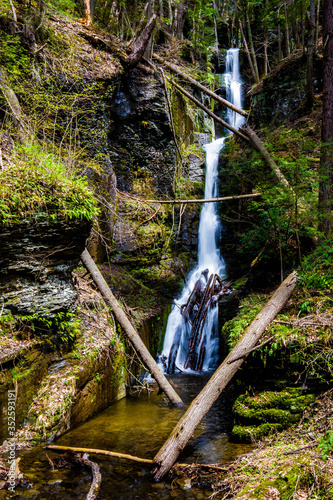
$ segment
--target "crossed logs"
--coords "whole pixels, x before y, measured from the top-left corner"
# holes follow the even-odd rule
[[[196,371],[201,371],[203,365],[206,349],[206,336],[204,331],[204,327],[208,312],[211,307],[215,306],[221,297],[231,292],[230,284],[221,279],[217,274],[211,274],[207,280],[209,270],[207,269],[202,272],[193,289],[188,299],[187,303],[180,306],[181,313],[185,322],[191,324],[191,332],[189,342],[188,353],[184,364],[184,368]],[[181,336],[181,327],[178,327],[179,331],[175,333],[174,341],[169,354],[167,373],[173,373],[175,369],[175,363]],[[197,351],[200,345],[199,354]]]

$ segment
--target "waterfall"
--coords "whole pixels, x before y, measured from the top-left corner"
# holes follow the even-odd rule
[[[189,321],[182,315],[181,306],[186,304],[195,286],[204,288],[208,276],[215,274],[223,277],[225,270],[225,263],[218,247],[218,241],[221,229],[216,210],[216,203],[204,203],[200,216],[198,236],[198,263],[195,269],[189,274],[186,285],[181,295],[174,304],[168,319],[163,348],[160,358],[160,365],[167,373],[172,373],[177,368],[183,371],[187,360],[192,327]],[[208,309],[207,314],[195,354],[196,360],[203,356],[202,370],[207,371],[215,368],[218,362],[219,341],[218,320],[218,308],[216,304]],[[217,186],[219,155],[220,150],[224,147],[225,137],[214,140],[204,146],[206,153],[205,199],[218,197]],[[228,101],[241,108],[241,82],[239,68],[238,49],[228,49],[226,60],[226,71],[224,75],[224,79]],[[244,118],[228,108],[227,122],[237,128],[244,123]]]

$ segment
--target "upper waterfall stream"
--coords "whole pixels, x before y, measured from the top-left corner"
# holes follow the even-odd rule
[[[181,371],[191,370],[204,371],[214,369],[218,363],[219,347],[218,314],[217,300],[211,300],[209,305],[200,318],[201,324],[195,315],[198,307],[195,303],[191,310],[192,316],[184,315],[184,308],[191,299],[195,287],[200,289],[199,294],[200,299],[204,294],[204,290],[209,286],[208,276],[225,276],[225,263],[219,249],[219,239],[221,227],[216,210],[216,203],[209,202],[203,205],[200,216],[198,236],[198,262],[196,268],[191,272],[181,295],[176,301],[169,316],[165,336],[163,350],[160,357],[160,363],[165,371],[172,373],[177,369]],[[239,49],[228,49],[226,57],[226,70],[223,77],[228,101],[241,108],[242,92],[239,66]],[[204,146],[206,154],[205,199],[211,199],[217,197],[219,191],[217,186],[219,157],[220,150],[224,147],[225,137],[221,137]],[[228,123],[238,129],[244,122],[244,118],[228,108],[227,115]],[[211,288],[211,294],[217,293],[220,286],[213,281]]]

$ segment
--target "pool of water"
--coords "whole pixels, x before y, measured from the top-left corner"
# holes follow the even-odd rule
[[[88,421],[59,438],[55,444],[109,450],[152,459],[169,435],[175,425],[186,410],[187,406],[207,382],[209,375],[172,375],[172,382],[186,404],[184,409],[171,407],[165,396],[154,391],[150,396],[144,395],[123,399]],[[138,464],[121,459],[99,455],[90,458],[100,463],[102,477],[101,499],[153,499],[176,498],[189,500],[209,497],[212,492],[194,487],[185,491],[181,484],[164,482],[155,485],[151,480],[149,466]],[[239,445],[228,442],[228,433],[232,427],[231,414],[231,407],[233,400],[233,391],[230,387],[214,405],[195,431],[194,435],[180,456],[179,461],[187,463],[227,463],[233,460],[240,454],[250,450],[250,445]],[[51,459],[60,454],[50,450],[45,450],[41,447],[37,447],[23,455],[20,465],[22,471],[31,482],[33,486],[15,498],[44,499],[84,499],[90,486],[91,476],[89,471],[74,471],[67,470],[51,471],[46,453]]]

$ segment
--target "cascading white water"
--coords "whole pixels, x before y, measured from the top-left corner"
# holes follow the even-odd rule
[[[239,49],[235,48],[227,50],[226,61],[226,70],[224,74],[224,82],[226,89],[226,99],[240,109],[242,106],[242,86],[239,67]],[[245,118],[241,115],[235,112],[228,108],[227,115],[227,123],[237,129],[245,123]]]
[[[190,274],[187,279],[187,283],[181,295],[173,307],[168,319],[163,349],[160,359],[160,366],[171,373],[176,367],[184,371],[184,365],[187,358],[192,325],[182,315],[180,306],[186,304],[197,281],[202,280],[206,284],[203,272],[208,269],[208,275],[215,274],[223,277],[225,270],[225,264],[218,247],[218,239],[221,228],[216,211],[216,203],[205,203],[202,208],[199,225],[198,240],[198,265]],[[196,348],[197,357],[201,351],[205,352],[202,370],[211,370],[218,364],[218,306],[209,307],[199,344]],[[204,146],[206,153],[205,199],[215,198],[217,194],[217,184],[219,153],[224,146],[225,138],[220,138]],[[224,79],[228,101],[241,108],[241,86],[238,56],[238,49],[230,49],[227,51],[226,68]],[[241,116],[228,109],[227,122],[237,128],[243,124],[245,119]]]

